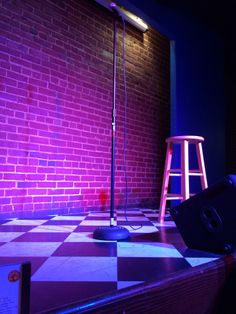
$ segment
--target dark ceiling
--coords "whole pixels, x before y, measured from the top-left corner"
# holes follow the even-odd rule
[[[217,0],[154,0],[154,3],[160,4],[168,7],[178,9],[198,19],[208,27],[215,31],[226,39],[231,38],[235,32],[236,28],[235,23],[235,19],[233,15],[235,14],[234,4],[235,0],[215,1]]]
[[[236,82],[236,20],[235,16],[236,0],[226,0],[222,1],[210,0],[145,0],[147,1],[139,0],[128,0],[145,12],[147,7],[150,9],[149,12],[153,12],[158,11],[158,6],[155,11],[155,5],[160,5],[164,7],[178,11],[182,13],[186,13],[188,16],[198,20],[211,30],[220,36],[224,42],[225,54],[225,63],[227,74],[232,81]]]
[[[207,26],[211,30],[218,33],[221,37],[227,41],[231,41],[231,44],[233,44],[236,38],[235,13],[236,4],[236,0],[226,0],[222,1],[212,0],[145,0],[147,1],[139,0],[128,0],[145,12],[147,8],[152,8],[155,13],[155,5],[160,5],[167,8],[173,9],[182,13],[185,13],[189,16],[199,20],[199,21]]]

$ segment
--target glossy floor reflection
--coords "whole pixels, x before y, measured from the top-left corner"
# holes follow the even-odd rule
[[[30,261],[32,266],[31,287],[31,313],[45,313],[47,310],[77,301],[83,300],[151,280],[155,280],[176,271],[209,262],[219,257],[215,254],[188,249],[185,245],[173,222],[168,216],[163,226],[157,223],[158,213],[151,209],[129,209],[124,217],[124,211],[117,211],[117,224],[126,227],[130,232],[130,236],[127,240],[119,241],[105,241],[93,239],[93,232],[97,226],[109,225],[109,213],[103,212],[73,215],[53,216],[47,216],[34,219],[16,219],[0,220],[0,264],[6,264]]]

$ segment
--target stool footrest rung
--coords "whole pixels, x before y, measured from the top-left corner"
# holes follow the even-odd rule
[[[204,173],[197,169],[190,169],[188,173],[189,176],[203,176],[204,174]],[[182,176],[182,172],[181,169],[170,169],[169,171],[169,175],[172,176]]]
[[[176,194],[170,193],[166,195],[166,200],[182,200],[183,198],[184,197],[180,194]],[[190,197],[195,195],[195,193],[192,193],[189,195]]]
[[[174,172],[173,174],[170,170],[169,175],[172,176],[182,176],[182,173],[178,173]]]
[[[167,200],[182,200],[183,199],[182,195],[178,194],[167,194],[166,197]]]

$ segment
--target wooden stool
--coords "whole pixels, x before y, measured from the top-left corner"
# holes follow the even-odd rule
[[[204,140],[204,138],[200,136],[185,135],[183,136],[176,136],[170,137],[166,139],[167,144],[167,148],[164,171],[159,213],[158,222],[163,224],[165,215],[166,203],[167,200],[179,200],[182,202],[188,199],[190,197],[189,176],[200,176],[202,190],[208,187],[205,167],[202,147],[202,143]],[[181,194],[174,194],[168,193],[169,183],[170,176],[181,176]],[[171,169],[171,164],[174,144],[180,144],[181,164],[180,169]],[[198,163],[198,169],[192,170],[189,169],[189,144],[194,144],[196,148],[197,157]]]

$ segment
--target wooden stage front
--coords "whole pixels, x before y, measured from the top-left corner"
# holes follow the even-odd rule
[[[236,279],[236,255],[232,254],[223,257],[208,263],[174,273],[172,276],[166,276],[157,281],[149,282],[130,288],[126,288],[119,292],[111,294],[107,294],[84,302],[75,303],[47,313],[87,313],[116,314],[143,313],[192,314],[221,314],[236,313],[235,297]]]

